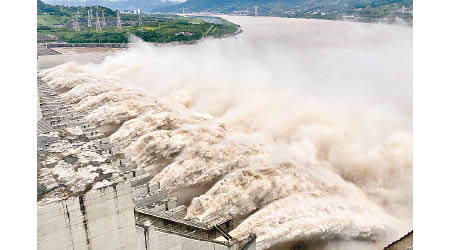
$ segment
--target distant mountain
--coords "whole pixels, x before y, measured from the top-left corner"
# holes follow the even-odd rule
[[[153,10],[160,12],[180,12],[184,9],[185,12],[208,12],[235,13],[255,15],[255,6],[258,6],[257,11],[258,15],[316,18],[333,19],[337,19],[345,17],[359,17],[369,19],[386,18],[384,17],[392,18],[399,17],[403,19],[412,19],[413,0],[189,0],[180,4],[158,8]]]
[[[44,2],[53,5],[78,6],[92,6],[96,5],[103,6],[113,9],[126,10],[131,10],[140,9],[147,12],[151,11],[156,8],[165,7],[175,5],[185,1],[186,0],[44,0]]]
[[[298,9],[299,10],[307,8],[308,9],[341,10],[348,10],[356,8],[374,7],[398,3],[399,5],[412,6],[412,0],[189,0],[183,3],[169,7],[161,8],[161,10],[172,10],[183,7],[192,11],[220,10],[225,11],[245,10],[256,6],[268,9],[269,10]]]
[[[83,10],[83,6],[81,9],[73,7],[57,6],[46,3],[41,0],[37,0],[37,14],[39,15],[48,14],[61,17],[64,16],[69,17],[73,17],[73,15],[79,11],[83,13],[87,12],[87,9]],[[96,6],[93,10],[103,11],[105,15],[105,17],[114,16],[115,18],[116,13],[115,11],[109,8],[101,6]]]

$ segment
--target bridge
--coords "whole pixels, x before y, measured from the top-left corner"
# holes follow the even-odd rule
[[[259,6],[256,5],[252,7],[247,9],[234,11],[229,14],[233,14],[241,16],[255,16],[270,15],[274,14],[272,12],[263,8]],[[226,13],[214,12],[198,12],[191,10],[188,8],[183,7],[178,9],[177,9],[173,12],[170,13],[174,14],[187,17],[190,16],[200,16],[198,15],[210,16],[223,14],[227,14]]]

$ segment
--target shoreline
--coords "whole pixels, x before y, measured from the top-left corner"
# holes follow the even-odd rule
[[[77,43],[53,42],[49,43],[43,42],[45,43],[37,43],[38,46],[44,46],[49,49],[56,48],[128,48],[135,43],[131,42],[125,43]],[[224,35],[225,36],[214,38],[216,37],[204,37],[200,39],[191,41],[178,41],[163,43],[159,43],[141,41],[144,43],[150,44],[158,46],[173,45],[189,45],[196,44],[199,42],[210,39],[222,39],[227,38],[241,34],[243,31],[240,26],[236,31],[232,33]]]

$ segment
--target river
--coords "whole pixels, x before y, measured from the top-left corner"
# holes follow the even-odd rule
[[[188,206],[188,217],[210,222],[225,212],[236,217],[235,229],[229,234],[238,238],[249,232],[256,232],[258,249],[286,249],[294,246],[312,249],[379,249],[412,229],[412,28],[391,25],[266,17],[222,16],[227,20],[241,25],[243,33],[222,39],[205,39],[195,44],[155,46],[138,42],[127,50],[60,49],[61,55],[40,57],[38,63],[39,75],[61,93],[64,98],[96,125],[111,128],[110,139],[155,177],[161,184]]]

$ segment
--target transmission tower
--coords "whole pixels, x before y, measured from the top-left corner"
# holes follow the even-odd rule
[[[87,23],[88,27],[92,27],[92,9],[89,9],[88,12],[87,17],[88,25]]]
[[[96,31],[100,31],[102,28],[101,29],[100,19],[98,15],[98,11],[96,11]]]
[[[121,23],[119,11],[117,11],[117,30],[121,30]]]
[[[78,21],[79,17],[79,13],[78,11],[74,18],[73,25],[73,29],[76,31],[80,31],[79,23]]]
[[[143,29],[142,21],[142,17],[143,16],[139,15],[138,24],[138,30],[142,31]]]
[[[105,19],[104,10],[102,10],[102,23],[101,21],[102,27],[106,27],[106,23]]]

